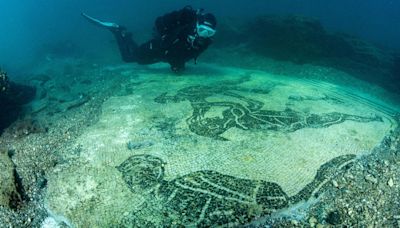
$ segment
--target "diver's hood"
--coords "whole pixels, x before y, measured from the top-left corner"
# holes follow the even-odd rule
[[[196,26],[196,30],[199,37],[205,38],[209,38],[215,35],[216,31],[215,29],[217,24],[217,23],[216,19],[214,15],[209,13],[205,14],[202,14],[202,13],[198,15],[198,20]]]

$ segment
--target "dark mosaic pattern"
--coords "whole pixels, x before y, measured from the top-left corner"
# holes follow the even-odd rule
[[[276,210],[286,208],[291,205],[318,195],[337,171],[343,168],[347,169],[354,160],[355,155],[347,155],[338,157],[326,163],[319,168],[313,181],[307,185],[296,195],[289,197],[277,183],[260,180],[243,179],[208,170],[198,171],[167,181],[163,179],[165,163],[159,158],[149,155],[133,155],[117,167],[126,183],[132,192],[148,195],[146,205],[137,213],[131,213],[129,224],[170,227],[171,226],[197,226],[204,227],[220,225],[225,226],[235,226],[245,224],[261,216],[267,216]]]
[[[242,96],[232,91],[244,91],[236,86],[219,86],[215,87],[199,86],[191,86],[179,90],[175,95],[171,96],[164,93],[155,98],[155,102],[163,104],[171,102],[177,103],[184,101],[189,101],[193,109],[193,113],[186,121],[191,131],[198,135],[221,140],[227,140],[220,135],[229,129],[235,127],[243,130],[260,129],[291,132],[304,128],[322,128],[341,123],[348,120],[351,121],[361,122],[382,121],[382,118],[378,116],[372,117],[366,117],[335,112],[320,115],[309,113],[304,113],[289,109],[282,111],[267,110],[263,109],[265,103]],[[207,101],[207,98],[216,95],[222,95],[232,98],[238,102],[226,101]],[[222,115],[214,117],[206,117],[206,114],[213,108],[223,108]],[[263,92],[268,94],[268,91]]]

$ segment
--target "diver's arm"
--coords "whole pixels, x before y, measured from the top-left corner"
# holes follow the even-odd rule
[[[210,39],[205,39],[207,40],[203,40],[200,44],[197,40],[196,42],[198,42],[198,47],[193,49],[193,57],[195,64],[197,64],[197,60],[201,53],[203,53],[208,47],[212,42],[212,40]]]

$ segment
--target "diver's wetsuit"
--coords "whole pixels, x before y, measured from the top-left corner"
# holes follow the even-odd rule
[[[195,62],[197,58],[212,42],[211,38],[199,38],[196,33],[197,11],[188,6],[183,9],[166,14],[157,18],[155,22],[155,35],[151,40],[139,46],[133,41],[131,33],[126,31],[124,27],[115,28],[111,30],[116,38],[118,43],[122,58],[126,62],[136,62],[140,64],[150,64],[158,62],[167,62],[170,64],[173,71],[178,73],[184,71],[185,63],[189,60],[194,58]]]

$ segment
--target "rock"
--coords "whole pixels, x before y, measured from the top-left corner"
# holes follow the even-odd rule
[[[316,218],[314,217],[310,217],[309,222],[309,223],[311,227],[315,227],[318,222]]]
[[[291,225],[296,226],[299,224],[297,220],[291,220]]]
[[[9,81],[7,75],[8,74],[0,69],[0,97],[3,93],[4,94],[8,91],[9,87]]]
[[[369,174],[365,176],[365,180],[374,184],[377,184],[378,182],[377,178],[376,178],[372,175]]]
[[[353,215],[355,211],[351,208],[350,209],[348,204],[346,205],[347,207],[345,208],[348,208],[347,213],[350,217],[351,216]],[[354,210],[358,211],[359,210],[359,206]]]
[[[12,203],[13,198],[18,196],[18,195],[15,184],[14,173],[14,165],[12,161],[8,155],[6,151],[0,151],[0,165],[1,169],[0,176],[0,206],[10,207]]]
[[[385,160],[383,162],[386,167],[390,165],[389,161]],[[393,139],[393,141],[394,141],[394,140]]]
[[[394,185],[394,182],[392,178],[390,178],[388,182],[388,186],[391,187],[395,186]]]
[[[310,64],[324,66],[330,66],[351,74],[351,75],[380,85],[396,93],[400,87],[398,77],[400,70],[400,54],[394,54],[377,46],[350,35],[336,33],[332,33],[326,30],[320,22],[314,19],[300,16],[271,16],[265,15],[254,18],[250,22],[231,20],[226,20],[222,22],[223,25],[216,36],[218,40],[224,40],[224,42],[216,43],[217,49],[226,49],[230,55],[229,50],[233,47],[238,47],[235,52],[242,56],[240,63],[231,62],[234,64],[253,66],[255,61],[251,61],[251,55],[244,57],[245,53],[250,53],[280,61],[289,61],[298,64]]]
[[[15,122],[10,128],[10,130],[15,138],[19,138],[32,134],[43,133],[47,132],[48,129],[42,125],[43,124],[34,119],[28,118],[26,118]]]
[[[61,106],[63,106],[63,110],[66,111],[75,108],[79,107],[87,103],[90,99],[90,97],[86,95],[81,94],[77,99],[67,102],[66,102]]]
[[[40,86],[43,86],[44,84],[52,79],[51,76],[50,76],[46,74],[37,74],[39,75],[34,75],[29,79],[34,82],[34,81],[38,81]]]
[[[331,212],[327,215],[326,220],[326,222],[332,225],[337,225],[342,223],[342,219],[340,213],[336,210]]]
[[[31,112],[34,113],[38,113],[42,111],[47,108],[49,103],[47,99],[44,99],[40,100],[36,100],[31,103]]]
[[[59,228],[60,226],[58,222],[52,217],[48,217],[42,222],[41,227],[42,228]]]
[[[4,93],[0,93],[0,134],[5,129],[11,125],[14,121],[18,119],[23,110],[23,105],[28,103],[34,99],[36,92],[36,88],[28,86],[18,84],[11,82],[7,82],[7,87]],[[1,81],[0,84],[4,84]],[[4,88],[6,88],[2,85],[0,85]],[[1,76],[1,70],[0,73]]]

